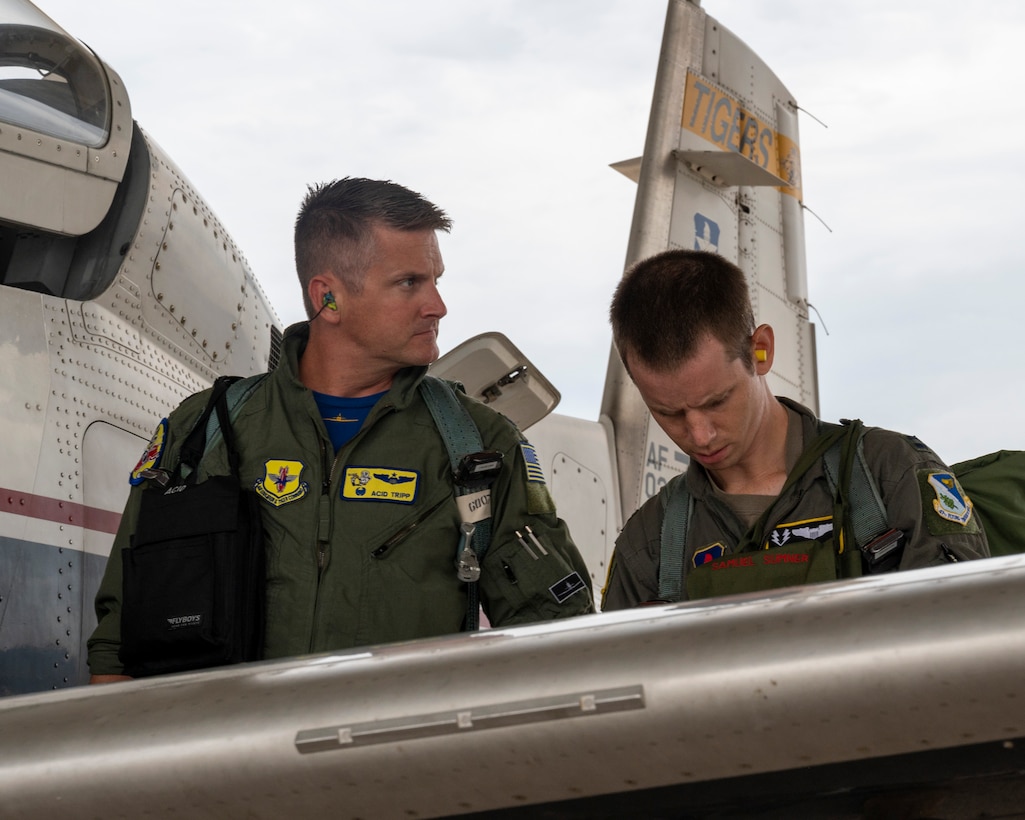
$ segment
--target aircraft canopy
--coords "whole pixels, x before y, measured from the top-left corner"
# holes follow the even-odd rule
[[[19,0],[0,0],[0,18],[6,21],[0,27],[0,121],[60,139],[95,148],[107,144],[110,132],[110,94],[101,64],[90,51],[35,8]]]

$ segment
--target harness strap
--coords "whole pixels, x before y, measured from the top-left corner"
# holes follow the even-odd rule
[[[432,376],[425,376],[419,384],[419,390],[446,445],[454,478],[455,477],[463,457],[483,450],[483,443],[476,425],[448,382]],[[463,525],[459,551],[469,544],[479,565],[491,543],[491,520],[489,516],[472,526]],[[479,627],[479,581],[467,581],[467,599],[466,631],[476,631]],[[456,495],[461,496],[475,491],[455,481]]]
[[[857,546],[861,548],[888,528],[886,510],[874,478],[868,469],[863,450],[864,427],[860,420],[849,422],[855,442],[855,451],[853,459],[848,455],[846,459],[849,471],[849,486],[842,496],[848,498],[850,502],[847,506],[851,529]],[[834,496],[841,487],[844,477],[841,471],[842,458],[845,441],[839,441],[827,451],[823,460],[824,471]],[[829,423],[821,422],[820,427]]]
[[[226,393],[226,403],[230,421],[234,422],[245,403],[256,388],[268,374],[262,373],[234,380],[230,384]],[[217,436],[221,433],[221,428],[216,417],[211,417],[207,425],[207,450],[217,441]]]
[[[219,425],[217,408],[223,404],[225,395],[236,377],[222,376],[215,380],[206,406],[182,444],[179,453],[179,459],[172,478],[176,483],[178,479],[188,479],[197,468],[209,446],[209,430],[212,425]],[[230,463],[234,472],[238,466],[233,459]],[[229,460],[233,457],[229,452]]]
[[[267,376],[266,372],[249,377],[221,376],[215,380],[208,405],[193,427],[182,445],[178,468],[182,478],[187,478],[198,466],[206,454],[223,436],[221,419],[222,405],[227,411],[227,417],[229,424],[235,420],[242,406],[256,387]],[[233,441],[230,441],[228,449],[230,464],[233,472],[237,473],[237,452]]]
[[[659,601],[677,601],[681,600],[683,577],[683,560],[687,552],[687,539],[690,517],[694,507],[694,499],[685,486],[685,474],[681,474],[670,481],[662,495],[663,517],[661,532],[661,545],[659,575]]]

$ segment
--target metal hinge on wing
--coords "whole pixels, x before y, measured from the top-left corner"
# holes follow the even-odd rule
[[[300,754],[394,742],[502,727],[610,713],[644,708],[644,694],[642,685],[625,687],[483,706],[466,709],[306,730],[296,733],[295,744]]]

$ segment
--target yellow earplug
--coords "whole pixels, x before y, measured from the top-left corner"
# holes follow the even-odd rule
[[[755,349],[755,357],[758,362],[767,362],[767,351],[763,349]]]

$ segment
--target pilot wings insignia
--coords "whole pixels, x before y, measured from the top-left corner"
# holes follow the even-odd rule
[[[407,483],[415,480],[416,476],[414,475],[408,475],[401,476],[394,473],[387,474],[376,473],[372,474],[374,478],[392,485],[397,485]]]

